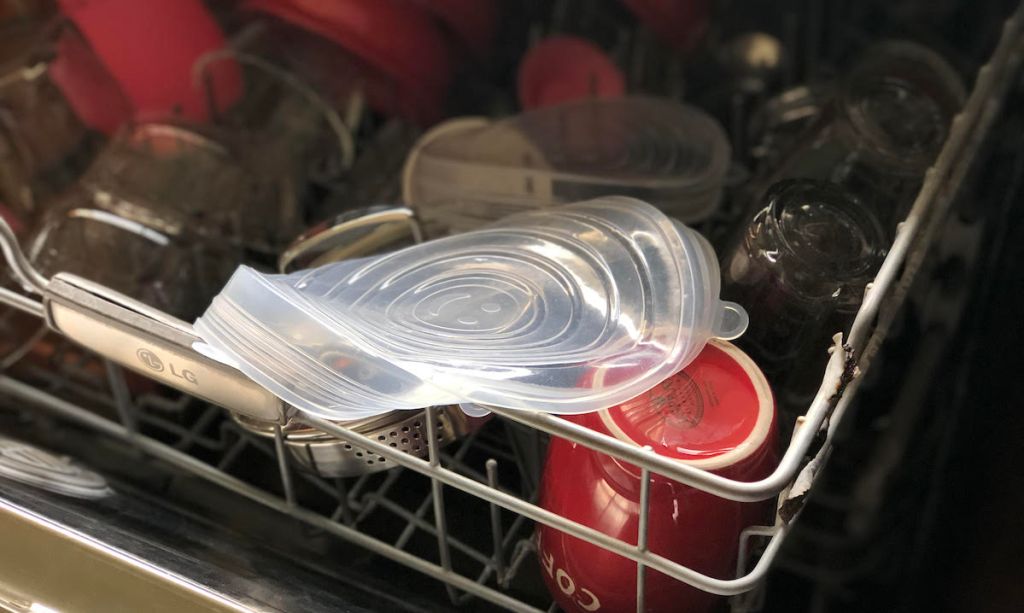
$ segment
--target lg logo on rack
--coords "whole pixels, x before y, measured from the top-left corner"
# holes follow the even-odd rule
[[[165,369],[162,360],[150,350],[142,348],[137,351],[137,356],[142,363],[152,370],[157,372],[161,372]]]
[[[540,550],[541,560],[548,575],[554,578],[560,591],[567,596],[573,597],[576,605],[587,611],[598,611],[601,607],[601,603],[595,594],[586,588],[578,587],[573,579],[562,568],[555,568],[553,554]]]
[[[152,351],[146,348],[139,348],[136,353],[139,360],[148,368],[156,372],[163,372],[165,368],[163,361]],[[173,363],[168,361],[169,371],[172,376],[185,380],[193,384],[198,384],[196,376],[193,372],[187,369],[178,370]]]

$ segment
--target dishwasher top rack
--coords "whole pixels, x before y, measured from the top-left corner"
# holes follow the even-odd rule
[[[499,551],[505,547],[500,537],[493,558],[485,562],[489,577],[474,579],[453,571],[448,527],[443,484],[485,501],[495,513],[499,507],[533,521],[542,522],[635,561],[640,568],[649,567],[706,591],[727,595],[743,593],[757,586],[768,570],[830,451],[833,435],[860,384],[860,374],[871,364],[973,159],[997,115],[1005,93],[1019,71],[1024,51],[1024,13],[1020,8],[1005,22],[999,43],[989,61],[980,70],[966,105],[954,120],[948,138],[906,219],[899,225],[894,244],[866,294],[848,336],[837,334],[819,391],[801,420],[775,472],[758,482],[740,482],[686,466],[546,414],[492,408],[494,414],[532,430],[566,438],[640,466],[645,476],[654,472],[728,499],[749,501],[780,497],[776,525],[749,529],[740,546],[745,549],[750,537],[763,536],[769,539],[754,568],[734,579],[711,578],[647,550],[646,542],[626,543],[540,508],[531,501],[498,487],[494,479],[445,465],[436,437],[436,411],[426,411],[429,456],[426,460],[415,458],[333,423],[311,417],[294,415],[294,411],[232,369],[196,353],[191,347],[196,338],[189,325],[86,280],[60,273],[48,281],[34,270],[21,251],[10,228],[0,220],[0,243],[10,270],[26,294],[0,287],[0,302],[46,320],[48,326],[111,361],[222,407],[237,408],[278,423],[293,417],[430,479],[438,565],[366,534],[354,527],[298,506],[280,427],[275,430],[275,455],[280,468],[284,499],[274,496],[160,442],[137,436],[127,426],[112,422],[5,375],[0,375],[0,389],[116,437],[126,438],[146,452],[172,462],[204,478],[445,582],[455,601],[457,589],[512,609],[527,609],[526,603],[485,584],[491,576],[508,573]],[[119,403],[130,402],[122,390],[113,389]],[[643,609],[644,593],[637,593],[638,611]],[[641,513],[646,513],[649,500],[641,499]]]

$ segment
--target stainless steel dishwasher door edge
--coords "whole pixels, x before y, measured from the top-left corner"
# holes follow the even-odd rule
[[[151,613],[190,611],[231,612],[255,610],[164,569],[0,498],[0,540],[3,544],[3,553],[0,557],[0,610],[45,612],[56,611],[144,611]]]

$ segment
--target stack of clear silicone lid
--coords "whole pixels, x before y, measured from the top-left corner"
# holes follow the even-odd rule
[[[408,158],[403,177],[403,198],[417,211],[429,236],[466,231],[507,215],[542,206],[610,195],[626,195],[644,200],[688,224],[708,217],[717,207],[731,154],[726,134],[716,120],[699,109],[666,99],[629,95],[621,98],[584,100],[531,111],[495,122],[480,118],[462,118],[443,123],[423,136]]]
[[[718,261],[706,239],[645,203],[625,197],[612,197],[517,215],[489,228],[424,243],[385,255],[336,263],[287,275],[266,275],[242,266],[194,327],[204,342],[197,349],[231,364],[296,408],[330,419],[349,420],[393,410],[445,404],[488,405],[563,413],[587,412],[616,405],[646,390],[690,363],[711,337],[734,338],[746,330],[746,313],[737,305],[720,302]]]

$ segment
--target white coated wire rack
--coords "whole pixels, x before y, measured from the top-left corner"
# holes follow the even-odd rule
[[[47,326],[92,351],[80,352],[71,343],[59,343],[50,357],[52,369],[36,367],[30,383],[0,370],[0,393],[127,443],[196,476],[441,581],[455,604],[475,597],[512,610],[540,611],[546,603],[530,602],[509,587],[532,552],[533,522],[548,525],[636,562],[639,573],[651,568],[702,590],[721,595],[739,595],[755,589],[764,579],[830,452],[833,434],[861,384],[861,374],[870,366],[981,143],[991,127],[1024,56],[1024,13],[1019,9],[1005,24],[992,58],[980,69],[966,105],[953,121],[949,136],[872,284],[848,334],[838,334],[819,389],[772,475],[755,482],[737,481],[682,464],[546,414],[495,408],[496,422],[445,449],[437,441],[438,408],[425,410],[427,458],[418,458],[338,424],[307,416],[299,416],[239,375],[191,350],[193,335],[188,325],[84,280],[61,274],[46,280],[31,267],[8,226],[0,220],[0,241],[9,269],[25,293],[0,287],[0,302],[46,321]],[[641,467],[643,480],[653,472],[724,498],[745,502],[778,498],[776,525],[749,528],[742,537],[737,577],[710,577],[648,550],[641,528],[639,542],[624,542],[536,505],[534,469],[504,433],[515,430],[565,438]],[[271,439],[255,436],[224,417],[224,406],[233,410],[239,402],[280,424],[289,416],[379,457],[395,467],[387,472],[346,480],[324,479],[294,468],[285,447],[286,432],[276,426]],[[458,510],[445,502],[456,496],[484,509],[489,529],[485,542],[463,533],[461,522],[450,523]],[[132,388],[121,365],[188,392],[172,397]],[[185,364],[199,382],[173,379],[172,373],[148,371],[137,362],[144,347],[166,364]],[[273,484],[239,471],[239,458],[255,452],[277,467]],[[512,464],[523,477],[515,488],[503,487],[500,467]],[[382,530],[373,519],[383,513],[400,519]],[[435,543],[428,553],[411,543],[424,535]],[[649,500],[643,487],[640,503],[641,522],[646,518]],[[642,581],[636,596],[637,610],[644,611],[645,595]],[[747,569],[748,551],[761,550],[760,557]],[[318,498],[315,504],[306,503],[312,490]]]

